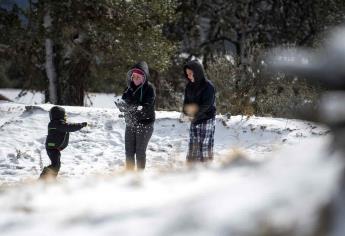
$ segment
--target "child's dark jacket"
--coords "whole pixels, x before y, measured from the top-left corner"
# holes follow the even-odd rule
[[[63,108],[59,107],[53,107],[50,111],[50,121],[48,125],[48,134],[46,140],[46,144],[45,144],[47,149],[55,149],[62,150],[67,147],[69,140],[69,132],[72,132],[80,130],[84,126],[80,123],[66,123],[65,118],[65,111]]]

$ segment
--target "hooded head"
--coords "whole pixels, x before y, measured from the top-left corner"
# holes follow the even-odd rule
[[[127,75],[128,85],[130,85],[132,84],[136,86],[139,86],[144,84],[147,83],[149,76],[149,69],[147,64],[145,61],[141,61],[137,63],[128,71]],[[132,79],[136,79],[140,77],[141,76],[142,76],[142,80],[141,83],[138,83],[136,85]]]
[[[187,69],[189,69],[192,71],[193,71],[194,82],[192,82],[193,84],[198,85],[199,85],[205,82],[206,81],[206,77],[202,64],[197,60],[193,60],[186,63],[186,65],[184,67],[184,72],[185,78],[189,81],[191,80],[189,79],[188,78]]]
[[[65,118],[65,109],[61,107],[57,106],[55,106],[51,108],[49,113],[50,117],[50,120],[64,120]]]

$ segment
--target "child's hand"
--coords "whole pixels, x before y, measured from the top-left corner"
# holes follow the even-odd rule
[[[87,122],[83,122],[81,123],[83,127],[86,127],[88,125]]]

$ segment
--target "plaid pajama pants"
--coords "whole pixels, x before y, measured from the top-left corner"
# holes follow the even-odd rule
[[[190,162],[198,161],[202,162],[214,159],[213,158],[214,135],[215,131],[215,118],[213,118],[203,122],[199,124],[191,124],[190,129],[190,135],[189,148],[187,156],[187,161]]]

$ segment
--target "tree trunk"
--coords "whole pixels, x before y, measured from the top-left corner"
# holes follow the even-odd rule
[[[87,56],[83,54],[81,50],[76,47],[74,47],[71,52],[71,57],[67,61],[60,63],[61,65],[60,69],[61,73],[60,79],[61,97],[61,103],[65,105],[80,106],[84,106],[85,87],[87,79],[89,75],[89,71],[90,61]],[[65,54],[62,58],[67,58]]]
[[[47,36],[45,40],[45,53],[46,51],[45,60],[45,67],[46,73],[48,80],[48,101],[53,104],[57,104],[58,102],[58,81],[55,64],[54,61],[54,43],[52,39],[51,39],[49,35],[51,31],[52,24],[52,20],[50,14],[50,10],[48,9],[47,8],[44,17],[44,27],[46,31]]]

